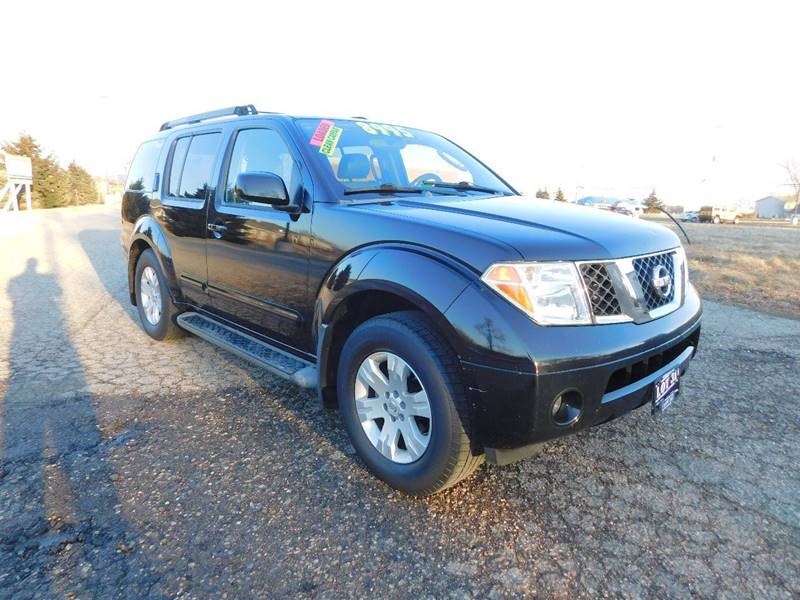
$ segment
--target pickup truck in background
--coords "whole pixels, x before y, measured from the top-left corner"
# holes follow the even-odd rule
[[[701,222],[719,224],[723,223],[738,224],[740,219],[741,215],[738,209],[732,207],[710,206],[702,206],[698,214],[698,221]]]

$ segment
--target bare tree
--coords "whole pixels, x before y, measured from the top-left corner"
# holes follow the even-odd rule
[[[791,187],[793,188],[794,202],[794,216],[797,217],[800,204],[800,169],[795,161],[787,161],[781,165],[788,174]]]

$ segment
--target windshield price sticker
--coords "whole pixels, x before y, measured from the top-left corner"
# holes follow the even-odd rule
[[[310,141],[310,145],[315,146],[322,146],[324,140],[330,128],[334,126],[334,122],[327,120],[321,120]]]
[[[412,133],[406,129],[398,126],[363,122],[357,121],[356,125],[360,127],[363,131],[371,135],[378,135],[402,137],[410,138],[413,137]]]
[[[327,131],[320,147],[319,152],[328,156],[330,156],[334,153],[340,137],[343,131],[341,127],[332,126]]]

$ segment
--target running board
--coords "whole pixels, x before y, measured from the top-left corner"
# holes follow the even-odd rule
[[[317,384],[317,369],[315,365],[278,348],[209,317],[195,312],[181,313],[177,318],[178,325],[190,332],[230,352],[255,364],[276,375],[287,379],[304,388],[315,388]]]

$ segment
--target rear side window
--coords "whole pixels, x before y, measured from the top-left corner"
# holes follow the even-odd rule
[[[163,145],[163,140],[152,140],[142,144],[139,148],[130,167],[126,184],[126,189],[134,191],[153,191],[153,187],[156,168],[161,149]]]
[[[169,178],[169,195],[174,196],[178,196],[179,192],[180,176],[183,169],[191,137],[185,137],[177,140],[174,147]]]
[[[221,133],[210,133],[181,138],[176,141],[170,168],[169,191],[170,195],[182,198],[204,200],[213,190],[213,170],[216,160],[221,139]]]

